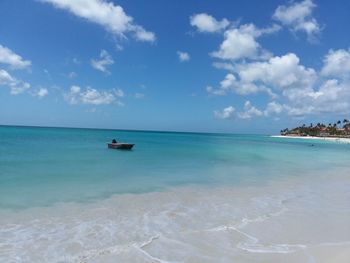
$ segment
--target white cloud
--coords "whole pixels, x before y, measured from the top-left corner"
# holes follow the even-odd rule
[[[27,60],[25,60],[19,55],[15,53],[11,50],[9,48],[5,47],[0,44],[0,63],[8,65],[13,69],[21,69],[29,67],[31,65],[31,61]]]
[[[92,59],[91,62],[92,67],[98,70],[107,73],[111,73],[107,70],[107,66],[114,64],[114,60],[113,59],[110,55],[106,50],[101,50],[100,55],[100,59]]]
[[[103,0],[88,0],[90,1],[82,0],[40,0],[43,2],[49,3],[53,5],[57,8],[63,9],[77,16],[85,19],[91,22],[96,23],[104,27],[108,31],[117,36],[121,37],[125,37],[125,34],[129,32],[132,33],[137,40],[144,41],[153,42],[156,38],[154,33],[147,31],[141,26],[134,23],[133,18],[125,13],[122,7],[111,2]]]
[[[348,81],[333,79],[320,80],[320,88],[298,89],[291,89],[292,93],[285,95],[288,103],[282,104],[275,102],[270,102],[267,106],[264,112],[264,116],[279,115],[285,113],[291,116],[299,117],[303,117],[306,115],[315,115],[335,113],[338,114],[350,114],[350,84]]]
[[[271,88],[267,88],[263,85],[256,85],[255,83],[251,82],[245,82],[238,80],[237,79],[234,74],[230,73],[225,76],[225,79],[220,82],[220,84],[219,88],[214,88],[210,86],[206,87],[207,92],[213,95],[225,95],[229,93],[229,92],[233,92],[240,95],[245,95],[254,94],[260,92],[265,92],[269,95],[274,98],[276,97],[276,94],[272,92]]]
[[[119,89],[115,90],[108,91],[104,90],[99,90],[89,87],[88,87],[84,90],[79,87],[80,86],[72,85],[69,92],[65,94],[65,99],[71,104],[88,104],[97,105],[110,104],[114,103],[120,105],[124,105],[118,99],[124,96],[124,95],[123,91]]]
[[[269,102],[264,110],[260,110],[253,106],[247,101],[242,112],[238,112],[237,116],[242,119],[250,119],[256,117],[265,117],[278,116],[285,114],[295,117],[303,117],[307,115],[338,114],[350,114],[350,89],[349,83],[343,83],[336,80],[332,79],[324,82],[319,89],[303,92],[302,90],[294,95],[293,99],[286,97],[287,102],[282,104],[275,101]]]
[[[287,106],[288,114],[289,116],[298,117],[304,117],[306,115],[310,114],[315,113],[315,110],[313,106],[302,105],[304,106],[300,107],[293,107]]]
[[[7,84],[15,82],[15,79],[6,71],[2,69],[0,69],[0,85],[9,85]]]
[[[276,115],[280,114],[285,110],[285,106],[280,104],[280,103],[273,101],[269,103],[268,102],[266,109],[264,111],[264,115],[267,116],[273,115],[276,114]]]
[[[244,109],[236,114],[239,118],[248,119],[255,117],[275,117],[284,114],[295,117],[303,117],[307,115],[336,114],[350,114],[350,50],[342,49],[337,50],[330,50],[324,59],[324,64],[321,70],[318,72],[312,68],[306,67],[300,63],[300,60],[296,54],[290,53],[280,56],[274,56],[265,61],[230,63],[218,67],[226,67],[230,71],[220,83],[219,88],[207,87],[208,93],[215,95],[225,95],[231,92],[241,95],[248,95],[260,92],[265,92],[270,95],[273,101],[268,103],[264,110],[257,109],[248,100],[245,104]],[[279,101],[275,101],[278,97]]]
[[[90,104],[97,105],[104,104],[108,104],[112,103],[115,99],[115,97],[112,93],[106,92],[100,92],[95,89],[89,88],[87,90],[81,93],[81,101],[85,104]]]
[[[219,50],[212,53],[212,56],[223,59],[231,59],[233,60],[243,58],[253,58],[257,56],[257,53],[260,46],[255,40],[254,36],[249,34],[240,32],[239,29],[232,29],[227,31],[226,30],[224,37],[226,38],[220,46]]]
[[[281,27],[274,25],[268,28],[261,29],[257,28],[252,24],[246,24],[239,27],[240,28],[235,28],[225,31],[224,36],[224,40],[217,51],[212,52],[211,55],[214,57],[226,60],[236,60],[245,58],[254,59],[259,59],[257,58],[265,59],[272,55],[267,51],[262,49],[260,45],[255,39],[265,34],[270,34],[278,31]]]
[[[211,86],[207,86],[206,89],[206,90],[209,94],[216,95],[226,95],[226,91],[225,91],[221,89],[215,89],[215,88]]]
[[[225,108],[221,111],[214,111],[214,116],[219,119],[227,119],[232,118],[235,112],[235,108],[233,106],[229,106]]]
[[[217,20],[212,16],[205,13],[200,13],[202,14],[196,14],[190,17],[190,25],[196,27],[199,32],[206,32],[211,33],[218,32],[226,28],[230,23],[226,18],[224,18],[220,21]]]
[[[185,62],[190,60],[190,56],[187,52],[177,51],[177,54],[180,62]]]
[[[303,65],[299,64],[300,60],[295,54],[291,53],[282,56],[275,56],[264,62],[243,63],[237,66],[237,74],[239,75],[241,83],[255,84],[261,86],[266,86],[271,89],[282,90],[286,94],[293,89],[310,89],[316,81],[317,75],[314,69],[310,68],[305,68]]]
[[[350,83],[346,81],[334,79],[328,79],[326,80],[320,80],[320,88],[296,89],[290,90],[290,93],[283,95],[287,99],[287,103],[282,105],[276,102],[272,102],[268,104],[264,112],[264,116],[276,115],[286,113],[291,116],[302,117],[306,115],[329,114],[329,113],[344,114],[350,114]]]
[[[281,22],[282,24],[290,27],[294,31],[302,31],[306,33],[309,39],[309,40],[313,40],[320,31],[320,27],[316,19],[312,17],[312,11],[316,6],[312,0],[303,0],[305,1],[292,3],[288,6],[284,5],[278,6],[273,15],[274,19]]]
[[[350,83],[346,81],[340,81],[336,79],[329,79],[324,81],[321,85],[319,89],[315,89],[311,91],[301,92],[296,94],[293,99],[290,99],[290,108],[288,113],[291,115],[320,114],[321,113],[350,113]]]
[[[214,88],[210,86],[207,87],[207,92],[214,95],[225,95],[230,91],[234,91],[237,87],[237,82],[236,77],[232,74],[230,73],[225,76],[225,79],[220,82],[220,87],[217,89]]]
[[[244,111],[237,114],[238,117],[242,119],[250,119],[250,118],[263,116],[263,112],[259,110],[252,105],[250,101],[246,101],[244,105]]]
[[[44,88],[41,88],[35,92],[34,96],[39,97],[37,98],[42,98],[48,95],[49,91],[48,93],[48,89]]]
[[[141,41],[150,42],[154,42],[156,39],[156,37],[154,33],[149,31],[146,31],[143,27],[139,26],[134,26],[132,27],[135,32],[136,39],[140,40]]]
[[[29,83],[25,82],[22,81],[17,79],[12,76],[6,71],[2,69],[0,69],[0,86],[2,86],[10,88],[10,93],[13,95],[17,95],[22,93],[29,89],[31,87]]]
[[[335,50],[330,50],[324,59],[324,65],[321,71],[321,73],[325,76],[330,76],[344,78],[350,78],[350,48],[347,50],[341,49],[334,51]]]
[[[222,62],[215,62],[211,65],[214,65],[212,66],[218,69],[221,69],[229,71],[233,71],[234,70],[234,66],[230,63]]]
[[[315,70],[301,65],[298,57],[294,53],[290,53],[283,56],[276,56],[271,58],[267,61],[261,62],[242,63],[234,65],[234,72],[227,74],[224,80],[220,82],[220,86],[217,90],[211,87],[206,88],[209,93],[219,95],[224,95],[229,92],[233,92],[240,95],[247,95],[259,92],[265,92],[275,99],[280,94],[289,104],[282,104],[275,102],[270,102],[264,111],[258,110],[247,101],[243,112],[238,113],[238,117],[245,119],[260,116],[276,115],[287,112],[290,115],[296,116],[324,111],[332,112],[341,107],[334,104],[341,101],[342,108],[347,107],[344,98],[350,99],[349,88],[344,83],[342,84],[333,80],[322,81]],[[314,87],[321,82],[321,86],[318,90]]]

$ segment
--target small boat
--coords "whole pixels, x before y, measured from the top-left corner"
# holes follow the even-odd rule
[[[117,142],[119,143],[107,143],[108,147],[108,148],[113,149],[131,150],[133,148],[134,144],[126,143],[121,143]]]

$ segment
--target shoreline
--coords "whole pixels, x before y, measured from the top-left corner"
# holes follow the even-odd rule
[[[343,201],[348,199],[349,175],[347,169],[333,170],[317,175],[316,183],[313,174],[285,180],[272,181],[263,185],[240,187],[230,187],[224,186],[212,189],[187,187],[167,191],[142,194],[115,195],[107,199],[91,203],[71,203],[14,212],[0,217],[0,233],[5,233],[0,249],[6,253],[0,254],[0,260],[5,262],[15,257],[31,262],[43,261],[48,262],[58,261],[73,262],[150,262],[150,259],[161,262],[213,262],[217,259],[236,259],[240,262],[257,262],[261,261],[275,263],[307,262],[311,259],[315,262],[328,262],[345,263],[349,255],[350,244],[347,214],[332,213],[337,203],[336,211],[348,211],[349,203]],[[323,229],[331,229],[332,237]]]
[[[277,138],[300,139],[319,140],[335,142],[340,143],[350,144],[350,138],[329,137],[325,137],[307,136],[297,136],[279,135],[272,135],[269,137]]]

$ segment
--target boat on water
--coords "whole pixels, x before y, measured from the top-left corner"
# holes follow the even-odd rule
[[[134,144],[126,143],[115,143],[111,142],[113,143],[107,143],[109,149],[116,149],[127,150],[131,150],[133,148]]]

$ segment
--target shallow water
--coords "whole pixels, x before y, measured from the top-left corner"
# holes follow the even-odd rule
[[[257,135],[232,135],[171,133],[70,129],[0,127],[0,262],[348,262],[350,245],[350,182],[349,145],[312,141],[313,147],[305,140],[273,138]],[[127,152],[106,149],[105,141],[115,138],[136,143],[135,150]]]

